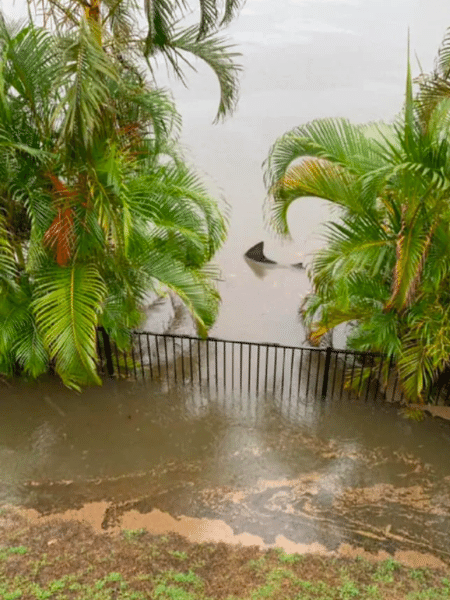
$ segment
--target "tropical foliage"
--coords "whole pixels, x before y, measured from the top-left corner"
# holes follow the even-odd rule
[[[320,119],[294,129],[275,141],[266,164],[267,184],[270,190],[269,207],[271,222],[279,233],[288,236],[288,209],[299,198],[310,196],[326,199],[338,208],[338,218],[326,224],[325,247],[315,255],[309,272],[314,291],[305,299],[302,309],[313,342],[318,342],[325,332],[342,323],[353,324],[348,343],[351,348],[386,353],[398,373],[405,396],[412,401],[424,401],[430,391],[449,366],[450,355],[450,36],[447,34],[437,60],[435,73],[418,79],[419,89],[414,98],[410,69],[408,65],[405,109],[392,124],[355,125],[344,119]],[[387,361],[384,376],[388,376]]]
[[[145,77],[137,65],[142,58],[153,75],[157,58],[162,57],[180,79],[185,83],[185,75],[181,65],[195,68],[192,58],[202,61],[208,65],[216,75],[220,88],[220,100],[216,120],[224,117],[232,111],[237,101],[239,67],[234,60],[239,56],[226,39],[216,33],[230,23],[245,0],[199,0],[195,3],[190,3],[186,0],[145,0],[141,3],[135,0],[71,0],[63,2],[59,0],[28,0],[29,6],[40,4],[45,25],[60,31],[77,30],[85,19],[89,22],[94,35],[108,54],[112,54],[141,80]],[[197,21],[191,19],[197,7]],[[146,23],[146,27],[141,32],[140,23]],[[186,17],[190,17],[188,25],[184,25]]]
[[[219,299],[214,283],[217,271],[209,263],[226,236],[226,220],[193,171],[184,163],[176,142],[181,121],[169,93],[148,83],[127,48],[127,14],[121,2],[104,2],[109,12],[105,23],[81,11],[70,28],[53,32],[30,24],[25,27],[13,27],[0,20],[0,323],[0,373],[10,375],[20,369],[34,378],[47,370],[50,361],[66,385],[79,389],[81,385],[100,382],[96,370],[95,328],[101,324],[121,348],[128,344],[128,332],[142,321],[141,303],[150,289],[173,289],[190,309],[202,334],[214,323]],[[207,36],[210,29],[203,24],[191,46],[201,43],[217,54],[216,73],[223,67],[230,78],[232,57]],[[221,115],[232,108],[234,78],[229,79],[230,88],[222,87]],[[229,2],[226,20],[237,3]]]

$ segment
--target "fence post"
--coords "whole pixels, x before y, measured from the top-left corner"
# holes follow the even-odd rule
[[[106,331],[103,327],[98,327],[98,331],[102,333],[104,349],[105,353],[107,372],[110,378],[114,377],[114,366],[112,358],[112,353],[109,335],[108,335]]]
[[[329,345],[326,350],[326,353],[324,371],[322,388],[321,399],[325,400],[327,393],[329,377],[329,372],[331,360],[331,355],[332,349]]]

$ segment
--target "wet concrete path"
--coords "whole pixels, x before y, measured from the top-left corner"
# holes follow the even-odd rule
[[[450,565],[450,465],[447,460],[450,447],[450,425],[442,420],[428,418],[421,423],[403,419],[394,407],[345,401],[278,400],[270,396],[221,395],[188,387],[168,389],[154,383],[106,382],[102,389],[94,388],[79,395],[67,391],[60,383],[50,380],[33,385],[21,384],[1,389],[0,470],[0,501],[38,511],[39,515],[59,514],[87,520],[100,529],[145,527],[156,534],[174,530],[194,540],[210,539],[249,544],[278,545],[288,550],[351,553],[356,549],[405,556],[422,564],[434,556]]]

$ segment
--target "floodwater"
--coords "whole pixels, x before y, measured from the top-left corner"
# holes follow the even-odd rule
[[[31,509],[34,516],[52,514],[86,520],[101,530],[120,526],[132,529],[145,527],[155,534],[174,530],[192,539],[281,546],[291,551],[352,552],[356,549],[385,556],[389,553],[423,564],[450,563],[450,464],[444,459],[450,449],[450,430],[447,422],[430,418],[418,423],[400,417],[396,408],[378,403],[352,402],[330,398],[326,401],[294,397],[281,400],[278,394],[219,393],[194,386],[172,387],[158,383],[105,382],[103,388],[91,388],[80,395],[68,392],[61,384],[51,379],[32,385],[24,383],[2,389],[2,426],[0,430],[0,501]]]
[[[285,402],[276,395],[217,394],[185,386],[180,388],[128,382],[111,382],[77,396],[51,379],[35,384],[0,385],[0,500],[48,515],[56,513],[69,518],[84,518],[100,529],[145,527],[157,533],[173,530],[196,540],[208,539],[281,546],[289,550],[352,553],[357,549],[385,556],[386,552],[411,563],[431,564],[433,556],[449,564],[450,504],[449,424],[430,417],[419,423],[403,419],[393,406],[302,399]],[[275,139],[288,129],[318,117],[343,116],[357,122],[392,118],[402,105],[405,75],[407,29],[425,71],[429,69],[450,17],[448,0],[396,0],[248,0],[239,19],[228,30],[240,48],[244,67],[240,103],[235,115],[223,124],[212,126],[218,98],[217,84],[205,66],[189,77],[190,90],[171,83],[184,119],[183,143],[194,164],[204,173],[212,191],[224,197],[231,208],[230,237],[217,259],[222,269],[222,308],[212,336],[299,345],[305,338],[296,311],[309,286],[307,274],[286,265],[310,261],[312,252],[321,245],[320,225],[330,214],[325,202],[309,199],[295,205],[288,216],[294,241],[281,243],[264,228],[262,209],[265,194],[261,165]],[[258,268],[242,258],[247,249],[264,239],[266,255],[282,264],[277,268]],[[5,0],[2,5],[11,16],[19,9],[17,1],[12,9]]]
[[[226,31],[242,53],[243,72],[239,105],[234,115],[222,124],[212,125],[218,101],[218,87],[213,75],[205,65],[195,62],[198,73],[188,73],[188,89],[169,80],[184,121],[182,140],[192,161],[207,177],[212,191],[224,197],[231,207],[230,236],[217,259],[223,271],[220,289],[223,301],[221,311],[211,335],[231,339],[268,341],[297,345],[304,340],[304,332],[297,317],[298,306],[310,287],[306,272],[286,268],[265,270],[261,279],[242,258],[246,250],[261,240],[265,240],[267,257],[286,265],[302,261],[309,265],[312,252],[322,245],[322,222],[331,216],[325,202],[313,198],[295,202],[288,213],[293,242],[280,242],[265,228],[262,208],[266,194],[262,165],[277,137],[294,127],[320,117],[345,117],[354,122],[367,122],[381,119],[389,121],[400,111],[403,103],[406,73],[408,28],[410,32],[413,76],[419,74],[416,55],[425,71],[432,69],[434,58],[450,20],[450,4],[445,0],[344,0],[248,0],[239,17]],[[163,84],[168,81],[162,68],[159,79]]]

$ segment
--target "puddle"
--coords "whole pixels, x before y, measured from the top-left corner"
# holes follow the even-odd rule
[[[236,535],[230,526],[222,520],[190,517],[183,516],[176,518],[155,508],[150,513],[142,514],[134,510],[126,512],[118,525],[106,529],[109,534],[118,534],[123,530],[137,530],[144,529],[153,535],[160,535],[175,533],[194,543],[221,543],[266,549],[273,547],[282,549],[288,554],[313,554],[351,558],[361,557],[373,562],[383,561],[393,556],[387,552],[380,550],[375,554],[358,547],[342,543],[336,551],[331,551],[324,546],[316,542],[308,544],[298,543],[279,534],[272,545],[265,543],[262,537],[244,532]],[[71,510],[46,516],[42,516],[36,509],[23,509],[19,511],[32,524],[43,524],[53,521],[75,521],[90,525],[98,533],[105,533],[105,522],[109,504],[104,502],[86,504],[79,510]],[[395,560],[411,568],[422,568],[426,567],[444,570],[449,565],[430,553],[396,550],[393,555]]]

